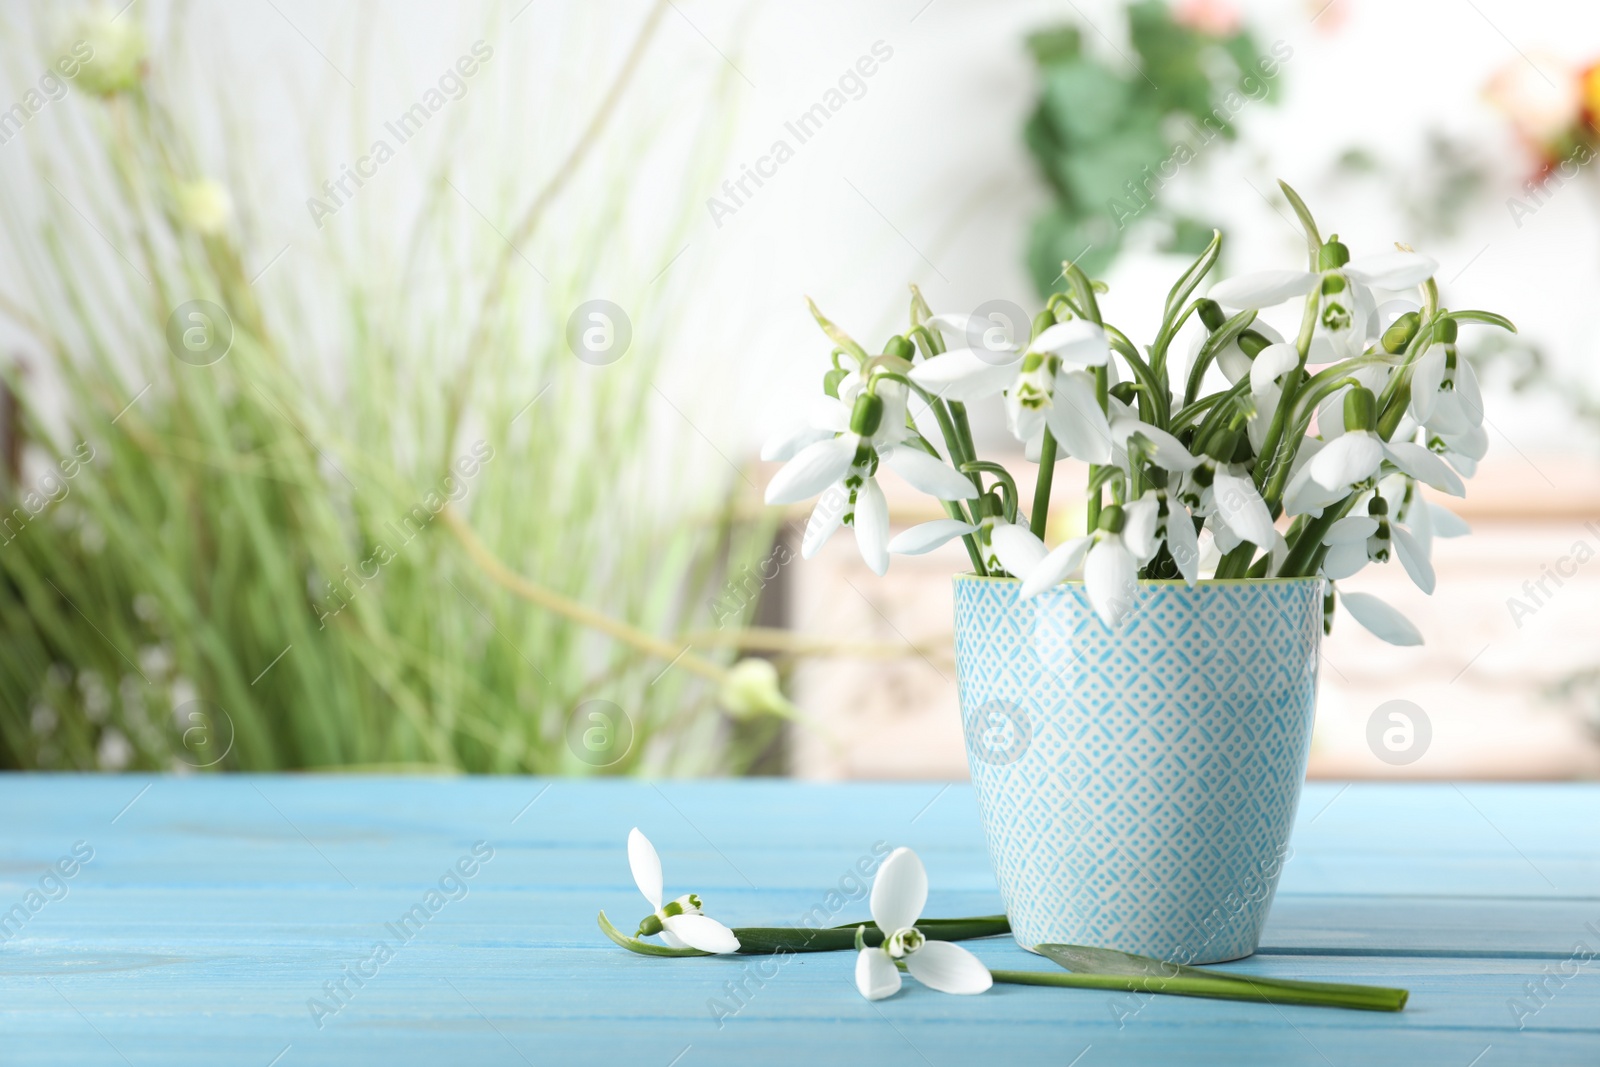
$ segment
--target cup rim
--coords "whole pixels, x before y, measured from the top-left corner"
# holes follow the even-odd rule
[[[1223,579],[1206,578],[1198,580],[1192,587],[1183,579],[1137,579],[1138,587],[1163,587],[1174,586],[1198,589],[1209,586],[1214,587],[1288,585],[1299,583],[1320,583],[1326,580],[1320,575],[1311,576]],[[954,574],[953,581],[988,582],[1007,584],[1020,584],[1021,580],[1014,577],[1004,576],[983,576],[967,571]],[[1086,584],[1081,580],[1069,580],[1052,587],[1064,586],[1081,588]]]

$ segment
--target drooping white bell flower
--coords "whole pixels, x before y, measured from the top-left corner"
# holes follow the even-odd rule
[[[1353,387],[1345,395],[1343,424],[1345,432],[1328,441],[1308,463],[1304,471],[1322,488],[1331,491],[1348,491],[1374,478],[1386,460],[1407,475],[1450,495],[1463,496],[1466,490],[1459,477],[1429,450],[1410,441],[1385,442],[1376,432],[1376,400],[1371,391],[1363,387]]]
[[[1028,599],[1059,583],[1082,566],[1086,590],[1095,613],[1109,626],[1115,627],[1131,612],[1136,601],[1139,568],[1152,559],[1160,546],[1160,498],[1153,490],[1125,506],[1111,505],[1102,510],[1098,528],[1091,534],[1066,541],[1039,561],[1024,578],[1018,599]],[[1198,547],[1192,555],[1198,565]]]
[[[654,911],[640,927],[641,936],[659,932],[664,942],[674,948],[689,947],[708,953],[723,954],[737,952],[740,944],[736,935],[727,927],[701,913],[702,903],[698,895],[690,893],[663,904],[663,875],[660,859],[652,844],[638,828],[632,828],[628,840],[629,863],[635,883]]]
[[[1247,433],[1252,446],[1259,453],[1283,395],[1282,377],[1299,367],[1298,352],[1292,344],[1279,343],[1267,346],[1258,353],[1249,370],[1250,388],[1254,411],[1247,423]]]
[[[1471,477],[1476,473],[1477,465],[1486,455],[1488,447],[1487,431],[1480,425],[1459,434],[1428,434],[1429,449],[1438,454],[1452,467],[1464,477]]]
[[[1454,343],[1454,320],[1444,320],[1446,336],[1453,340],[1430,347],[1414,363],[1411,387],[1410,413],[1417,423],[1426,426],[1431,433],[1442,435],[1460,435],[1482,426],[1484,415],[1484,404],[1475,374],[1469,362],[1458,351]]]
[[[1415,626],[1398,611],[1380,599],[1370,594],[1346,592],[1339,590],[1338,600],[1357,623],[1387,643],[1399,646],[1414,646],[1423,644],[1422,636]]]
[[[1436,577],[1427,548],[1405,527],[1390,521],[1386,502],[1382,496],[1375,496],[1369,503],[1369,514],[1362,516],[1348,516],[1333,524],[1324,538],[1324,544],[1329,546],[1321,571],[1325,577],[1335,581],[1350,577],[1370,562],[1384,563],[1396,555],[1411,579],[1425,593],[1431,595],[1436,587]]]
[[[967,403],[1005,393],[1009,427],[1018,440],[1028,444],[1040,437],[1046,425],[1066,453],[1087,462],[1104,463],[1110,458],[1109,430],[1096,398],[1090,367],[1107,366],[1110,350],[1104,329],[1092,323],[1076,319],[1051,325],[1026,344],[987,341],[980,347],[955,348],[917,364],[910,373],[910,379],[937,397]],[[936,316],[930,323],[975,338],[973,320],[966,316]]]
[[[985,543],[985,566],[992,571],[1004,571],[1019,579],[1025,580],[1042,561],[1048,553],[1044,544],[1026,525],[1011,523],[990,518],[981,523],[980,539]]]
[[[1247,333],[1259,334],[1269,344],[1283,343],[1283,335],[1269,324],[1257,318],[1246,331],[1232,340],[1215,354],[1214,363],[1231,386],[1249,375],[1253,359],[1241,344],[1241,338]],[[1199,333],[1191,345],[1188,365],[1192,368],[1201,350],[1209,340],[1209,333]],[[1207,322],[1208,329],[1213,330],[1221,325],[1223,320],[1220,316]]]
[[[972,482],[949,465],[910,442],[911,432],[906,426],[906,388],[901,382],[882,382],[876,394],[842,385],[840,395],[853,397],[844,432],[802,447],[770,480],[765,496],[767,504],[792,504],[823,493],[802,536],[802,557],[812,558],[841,525],[852,525],[864,560],[877,575],[885,574],[889,560],[889,522],[887,501],[875,477],[881,461],[915,488],[943,500],[974,499],[980,494]]]
[[[1278,270],[1252,273],[1220,281],[1209,291],[1210,298],[1229,308],[1260,310],[1322,289],[1311,362],[1321,363],[1360,355],[1368,339],[1368,323],[1378,312],[1372,289],[1401,290],[1421,284],[1437,270],[1438,262],[1413,252],[1397,251],[1351,261],[1346,247],[1332,236],[1320,251],[1318,272]]]
[[[858,991],[869,1000],[884,999],[899,991],[902,981],[897,962],[903,962],[907,971],[923,985],[948,994],[969,995],[985,992],[994,984],[991,973],[971,952],[954,943],[927,939],[915,926],[927,899],[928,886],[925,868],[917,855],[907,847],[896,848],[879,868],[869,901],[871,916],[885,939],[879,947],[862,947],[856,960],[855,978]]]

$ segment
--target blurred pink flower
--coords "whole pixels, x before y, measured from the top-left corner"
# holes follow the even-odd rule
[[[1485,99],[1509,118],[1518,131],[1542,151],[1567,135],[1578,121],[1581,113],[1581,89],[1578,71],[1563,58],[1537,51],[1503,65],[1491,78],[1485,88]]]
[[[1228,0],[1180,0],[1173,8],[1173,18],[1179,24],[1208,35],[1219,37],[1231,36],[1240,30],[1242,19],[1239,9]]]

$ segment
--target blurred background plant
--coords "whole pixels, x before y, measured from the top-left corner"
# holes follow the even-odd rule
[[[1230,142],[1238,135],[1232,119],[1250,103],[1277,101],[1280,64],[1292,53],[1280,44],[1264,53],[1237,9],[1225,0],[1189,0],[1170,6],[1160,0],[1141,0],[1126,7],[1128,53],[1110,44],[1114,56],[1101,56],[1085,45],[1085,27],[1075,22],[1040,30],[1028,36],[1027,47],[1039,70],[1042,92],[1024,131],[1027,146],[1051,190],[1054,204],[1034,221],[1028,248],[1028,266],[1041,296],[1059,287],[1062,261],[1073,260],[1091,275],[1102,275],[1120,251],[1133,224],[1161,230],[1160,249],[1193,256],[1205,248],[1220,220],[1196,218],[1164,207],[1161,190],[1183,168],[1200,157],[1217,137]]]
[[[656,3],[624,57],[612,25],[601,64],[568,40],[564,67],[493,58],[492,26],[464,30],[460,50],[484,70],[438,86],[465,85],[448,129],[400,146],[358,101],[347,134],[321,131],[330,158],[356,160],[375,133],[412,157],[366,189],[332,164],[316,175],[284,173],[263,130],[250,130],[216,70],[203,77],[177,13],[159,30],[149,8],[89,11],[65,27],[55,14],[7,19],[7,67],[23,80],[7,89],[32,118],[31,70],[73,86],[72,103],[51,103],[52,134],[9,147],[0,315],[9,320],[0,574],[0,765],[25,768],[418,769],[544,773],[749,771],[771,764],[785,705],[766,673],[728,670],[756,600],[719,597],[721,587],[771,548],[773,527],[737,514],[732,491],[742,472],[687,469],[680,455],[696,431],[654,385],[675,336],[673,276],[653,278],[678,248],[695,202],[687,192],[646,243],[630,248],[609,225],[651,164],[652,97],[631,83],[666,5]],[[632,335],[616,362],[576,359],[567,324],[569,309],[600,295],[623,307]],[[285,182],[342,211],[355,194],[370,202],[289,242],[255,207]],[[686,190],[723,156],[729,117],[714,84],[702,87],[705,118],[684,165],[660,164]],[[296,133],[318,140],[316,116]]]

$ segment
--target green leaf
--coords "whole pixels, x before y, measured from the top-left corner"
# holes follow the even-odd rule
[[[1222,237],[1220,230],[1212,230],[1210,239],[1199,256],[1176,282],[1169,292],[1164,309],[1164,322],[1163,329],[1177,317],[1193,292],[1216,263],[1221,253]]]
[[[1473,322],[1497,326],[1514,334],[1518,332],[1515,326],[1508,318],[1491,312],[1476,310],[1449,311],[1439,317],[1452,319],[1459,322]]]
[[[1129,106],[1131,91],[1129,83],[1098,62],[1074,59],[1050,65],[1044,72],[1043,103],[1052,124],[1069,144],[1082,147],[1093,144],[1117,129]]]
[[[1300,221],[1307,236],[1311,265],[1311,269],[1315,270],[1322,242],[1317,226],[1308,208],[1295,190],[1281,179],[1278,184],[1289,201]]]
[[[811,308],[811,316],[834,343],[857,358],[863,360],[867,359],[867,350],[858,345],[852,337],[834,325],[832,320],[822,313],[822,309],[817,306],[817,302],[808,296],[806,300],[806,307]]]
[[[1074,945],[1044,944],[1036,946],[1039,952],[1070,971],[1081,974],[1138,978],[1161,984],[1161,988],[1147,987],[1148,991],[1190,995],[1388,1011],[1400,1011],[1408,1000],[1408,991],[1396,988],[1280,979],[1207,969],[1110,949]],[[1233,983],[1239,989],[1227,990],[1226,983]]]

